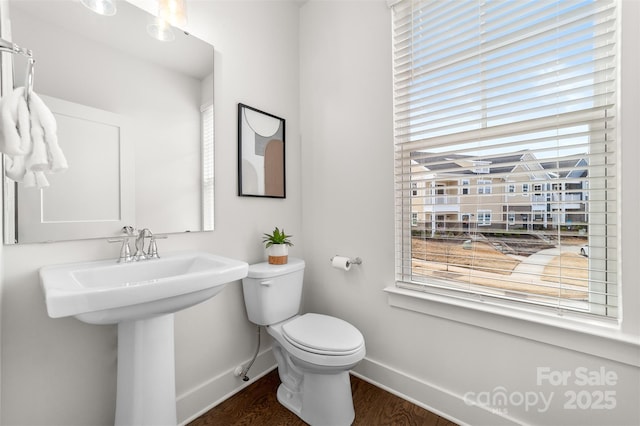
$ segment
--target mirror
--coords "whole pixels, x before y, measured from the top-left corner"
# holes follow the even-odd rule
[[[108,17],[95,14],[75,0],[39,0],[29,1],[11,0],[9,4],[12,41],[33,51],[35,66],[34,92],[41,96],[57,120],[59,143],[68,160],[69,170],[63,173],[47,175],[51,186],[38,190],[4,178],[5,244],[113,237],[120,234],[123,225],[150,229],[157,234],[213,230],[213,46],[173,27],[175,40],[166,43],[153,38],[146,32],[153,16],[127,2],[118,1],[116,15]],[[14,54],[14,87],[24,86],[26,58]]]

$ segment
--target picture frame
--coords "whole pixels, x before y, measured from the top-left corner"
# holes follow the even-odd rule
[[[278,198],[286,198],[285,137],[285,119],[244,104],[238,103],[238,196]]]

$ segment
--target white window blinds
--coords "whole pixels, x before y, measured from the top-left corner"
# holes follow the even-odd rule
[[[616,133],[616,12],[614,0],[502,1],[453,0],[421,1],[402,0],[393,6],[397,285],[423,290],[443,292],[453,297],[508,299],[516,302],[617,318],[617,154]]]

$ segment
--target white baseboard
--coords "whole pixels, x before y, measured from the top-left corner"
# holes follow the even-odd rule
[[[351,371],[354,375],[401,398],[411,402],[431,412],[460,425],[485,425],[500,426],[504,425],[515,426],[522,423],[501,413],[497,413],[481,406],[466,404],[463,395],[457,395],[438,386],[410,376],[405,373],[384,365],[366,357]]]
[[[508,416],[477,405],[472,405],[465,403],[464,397],[453,393],[436,385],[412,377],[405,373],[368,358],[364,358],[351,373],[372,384],[460,425],[471,425],[514,426],[522,423]],[[227,371],[178,396],[177,405],[178,425],[183,426],[200,416],[273,370],[277,365],[270,347],[259,354],[251,369],[251,379],[246,382],[234,375],[234,368]]]
[[[214,407],[243,389],[273,370],[277,365],[271,348],[260,352],[250,370],[250,381],[244,382],[241,378],[234,375],[235,367],[217,376],[210,379],[196,387],[178,396],[176,400],[177,410],[178,425],[182,426],[194,420]],[[247,365],[248,360],[242,364]]]

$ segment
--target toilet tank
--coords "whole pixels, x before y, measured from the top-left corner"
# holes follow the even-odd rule
[[[248,316],[252,323],[260,325],[269,325],[278,323],[296,315],[299,311],[301,300],[305,262],[300,259],[289,257],[287,265],[273,265],[266,262],[250,265],[248,271],[248,275],[243,280],[243,293]]]

